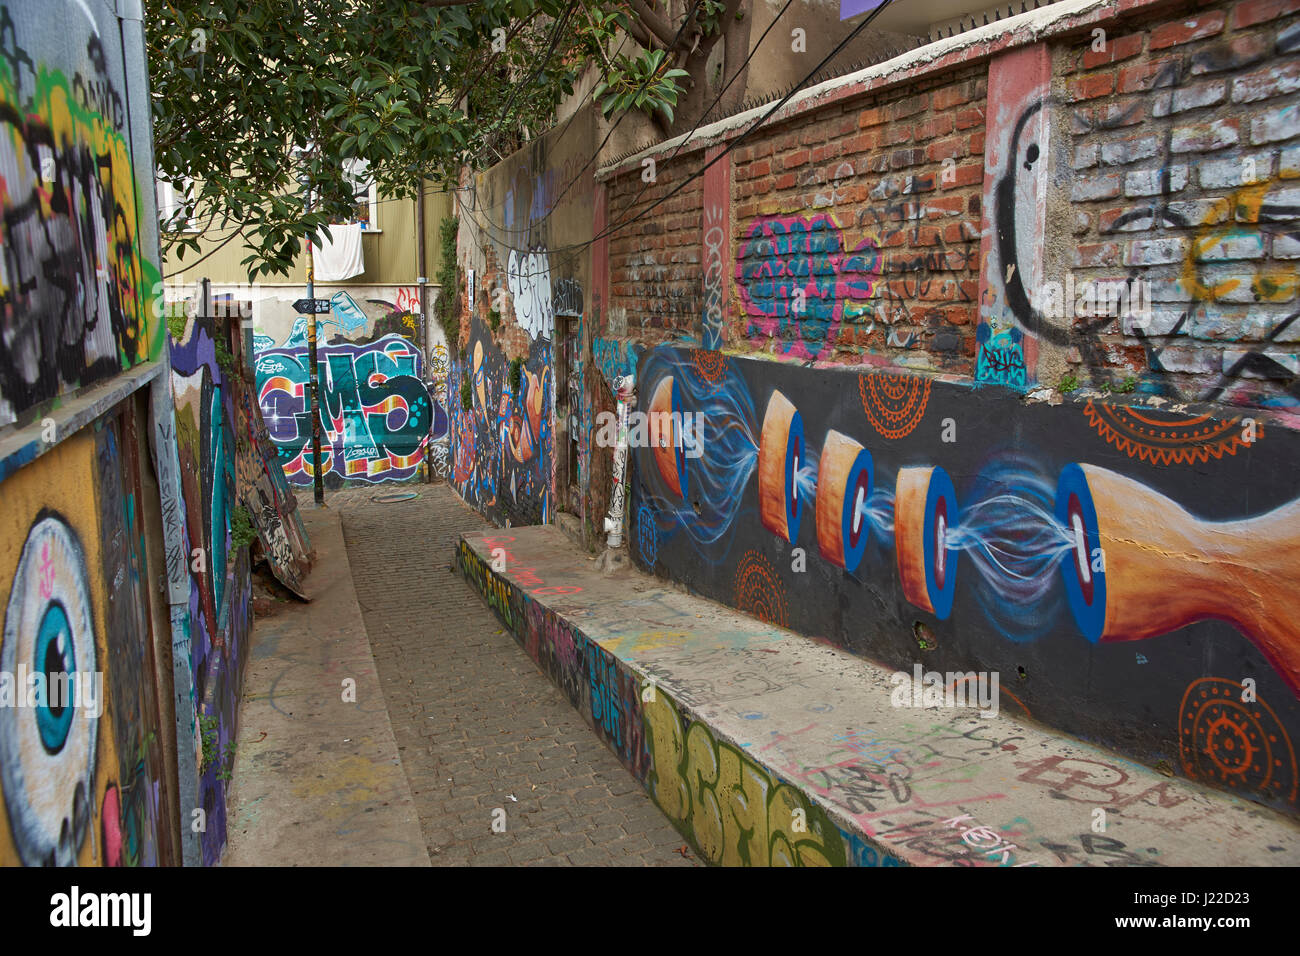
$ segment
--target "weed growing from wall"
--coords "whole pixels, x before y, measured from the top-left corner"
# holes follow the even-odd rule
[[[437,279],[441,287],[441,291],[435,303],[434,311],[448,343],[458,342],[460,333],[459,298],[460,273],[457,264],[457,237],[459,222],[458,217],[445,217],[439,225],[440,263]]]
[[[257,531],[252,522],[250,513],[243,504],[236,506],[231,513],[231,525],[232,547],[236,549],[247,547],[251,545],[253,541],[257,539]]]

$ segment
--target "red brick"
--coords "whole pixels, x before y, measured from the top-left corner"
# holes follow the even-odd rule
[[[955,222],[944,226],[943,237],[946,244],[970,241],[978,237],[979,225],[975,223],[965,222]]]
[[[932,219],[950,215],[960,214],[963,210],[964,202],[961,196],[953,196],[951,197],[931,198],[926,200],[924,204],[926,218]]]
[[[1226,18],[1222,11],[1213,11],[1194,17],[1188,17],[1158,26],[1151,31],[1149,48],[1153,51],[1216,35],[1222,32]]]
[[[948,324],[955,325],[967,325],[973,321],[975,314],[975,307],[971,305],[951,305],[938,310]]]
[[[1154,88],[1173,85],[1177,77],[1177,59],[1166,58],[1124,68],[1119,71],[1118,92],[1127,93],[1150,90]]]
[[[970,84],[964,83],[936,90],[932,94],[932,108],[937,111],[950,109],[952,107],[970,102],[973,96]]]
[[[886,117],[883,109],[877,107],[861,111],[859,115],[858,120],[859,127],[866,128],[872,126],[878,125],[886,121]]]
[[[984,108],[976,107],[963,110],[958,112],[956,118],[956,128],[959,130],[964,130],[983,125],[985,120]]]
[[[928,94],[921,94],[894,102],[889,109],[889,119],[896,120],[906,118],[923,111],[928,107]]]
[[[752,163],[750,167],[751,175],[755,177],[768,176],[771,172],[771,162],[769,158]]]
[[[1069,81],[1066,88],[1066,96],[1068,101],[1075,102],[1108,95],[1114,91],[1116,82],[1114,73],[1109,72],[1100,74],[1094,74]]]
[[[1245,0],[1234,7],[1232,15],[1232,25],[1234,29],[1241,29],[1271,20],[1275,18],[1300,11],[1300,0]]]
[[[1115,39],[1108,38],[1102,51],[1092,50],[1091,41],[1082,58],[1082,69],[1090,70],[1103,65],[1130,58],[1140,53],[1143,47],[1143,34],[1138,33]]]
[[[784,173],[776,178],[774,185],[778,189],[788,189],[794,187],[796,183],[796,176],[792,173]]]
[[[912,130],[909,125],[902,123],[892,123],[882,129],[881,134],[881,146],[891,146],[910,141],[912,136]]]
[[[953,132],[954,120],[952,114],[941,114],[928,121],[917,124],[915,128],[915,138],[917,142],[935,138]]]
[[[983,170],[982,163],[976,162],[958,166],[954,176],[949,182],[941,184],[943,189],[953,189],[983,183]]]
[[[783,169],[792,169],[807,164],[809,160],[809,151],[806,149],[801,149],[786,155],[782,158]]]
[[[1121,249],[1118,243],[1109,242],[1097,244],[1078,246],[1076,252],[1076,266],[1088,268],[1111,266],[1118,266]]]
[[[938,244],[941,238],[942,230],[936,226],[918,226],[913,232],[911,239],[911,244],[915,246],[924,247],[930,247]]]
[[[876,131],[871,131],[847,138],[841,141],[840,145],[843,153],[848,154],[867,151],[876,148],[880,141],[880,133]]]
[[[926,149],[926,159],[932,162],[940,161],[950,158],[954,159],[963,158],[970,154],[967,142],[967,137],[958,136],[932,142]]]

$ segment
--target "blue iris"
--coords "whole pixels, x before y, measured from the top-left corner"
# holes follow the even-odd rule
[[[71,679],[77,670],[70,625],[65,609],[55,600],[47,608],[41,621],[34,649],[34,670],[45,674],[45,688],[37,697],[36,720],[42,744],[48,753],[55,754],[61,750],[68,737],[73,717],[72,702],[63,698],[71,691]],[[50,701],[50,689],[56,682],[61,691],[54,702]]]

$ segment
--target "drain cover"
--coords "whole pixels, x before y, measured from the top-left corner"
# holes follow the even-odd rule
[[[419,492],[411,491],[407,492],[400,492],[388,493],[374,496],[372,500],[381,503],[391,503],[413,499],[419,497]]]

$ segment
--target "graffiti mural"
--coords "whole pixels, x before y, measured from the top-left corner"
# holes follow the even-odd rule
[[[1097,406],[1025,406],[1009,393],[877,373],[817,372],[728,356],[726,370],[706,390],[690,351],[661,346],[642,358],[638,386],[653,408],[705,415],[703,454],[698,460],[639,448],[633,473],[634,559],[654,574],[689,580],[701,593],[766,620],[830,639],[849,650],[901,668],[915,659],[914,623],[921,622],[938,637],[926,666],[1007,674],[1025,710],[1074,734],[1184,767],[1185,773],[1295,812],[1295,781],[1288,741],[1300,726],[1300,633],[1280,595],[1293,592],[1300,507],[1295,488],[1257,457],[1294,454],[1295,436],[1271,431],[1268,446],[1248,439],[1230,454],[1212,449],[1230,439],[1228,426],[1210,416],[1163,414],[1173,433],[1181,425],[1184,450],[1170,437],[1167,455],[1117,457],[1112,442],[1093,428]],[[1222,677],[1224,671],[1251,679],[1258,709],[1197,705],[1206,716],[1189,715],[1183,694],[1195,681]],[[1214,763],[1182,757],[1189,737],[1213,745]],[[1107,405],[1108,421],[1140,422],[1143,410]],[[1265,739],[1280,762],[1271,772],[1261,763]],[[1199,471],[1168,467],[1193,454]],[[1018,428],[1008,434],[1000,425],[1012,411],[1013,404]]]
[[[1019,318],[1043,311],[1043,282],[1042,239],[1046,223],[1047,179],[1050,123],[1045,104],[1051,73],[1050,57],[1046,45],[1034,45],[997,58],[989,69],[989,110],[983,204],[984,219],[981,249],[981,294],[975,380],[1024,388],[1034,379],[1033,351],[1028,346]]]
[[[317,317],[319,379],[321,386],[322,473],[327,487],[336,488],[347,484],[405,480],[416,477],[431,447],[436,471],[440,460],[445,471],[448,420],[445,403],[446,347],[440,327],[429,326],[431,360],[427,363],[417,344],[424,324],[418,310],[418,289],[405,287],[359,290],[340,289],[330,294],[331,313]],[[313,483],[309,390],[310,372],[307,318],[293,314],[289,300],[279,297],[253,303],[253,318],[257,399],[286,476],[294,486]]]
[[[233,547],[232,512],[243,505],[237,474],[239,459],[248,453],[240,431],[250,426],[241,419],[236,359],[224,324],[212,319],[191,319],[181,340],[171,345],[172,377],[190,581],[189,616],[190,649],[195,695],[196,733],[193,743],[199,774],[199,797],[208,824],[200,839],[204,865],[216,864],[226,842],[226,788],[221,757],[235,739],[238,703],[248,651],[250,582],[248,549]]]
[[[400,480],[412,477],[420,463],[435,420],[435,403],[423,379],[423,357],[408,340],[391,334],[371,343],[318,346],[318,376],[321,384],[320,417],[322,440],[322,472],[336,484],[346,480],[377,481]],[[311,379],[306,348],[278,348],[259,352],[256,361],[258,397],[272,440],[277,444],[284,472],[292,483],[303,485],[313,482],[311,414],[307,387]]]
[[[873,297],[881,267],[881,255],[873,239],[866,237],[850,250],[832,216],[819,213],[810,219],[802,216],[763,217],[750,224],[737,248],[735,278],[749,322],[748,333],[756,346],[771,340],[780,354],[803,359],[816,359],[837,334],[848,302],[861,303]]]
[[[125,108],[126,78],[119,48],[100,39],[117,35],[117,24],[107,7],[99,11],[100,20],[72,9],[54,16],[75,25],[70,35],[58,34],[53,61],[27,42],[8,5],[0,6],[0,198],[4,211],[0,235],[0,426],[52,399],[159,357],[165,332],[154,310],[154,289],[161,276],[148,254],[157,226],[138,218],[153,206],[138,195],[153,196],[152,174],[142,168],[139,181],[132,155],[142,135],[147,150],[149,127],[130,128]],[[16,10],[23,28],[31,28],[31,18]]]
[[[546,585],[544,569],[525,567],[511,553],[512,536],[497,535],[483,538],[483,546],[505,554],[510,579],[497,575],[468,541],[461,540],[457,554],[459,568],[537,664],[557,686],[678,829],[710,863],[725,865],[844,866],[847,862],[845,836],[819,807],[809,802],[797,787],[781,782],[734,745],[717,739],[705,723],[694,720],[660,688],[641,681],[617,658],[534,597],[562,593],[567,586]]]
[[[452,362],[450,382],[470,381],[470,403],[467,409],[458,394],[452,399],[451,436],[452,484],[465,500],[495,521],[522,524],[545,523],[551,515],[554,471],[552,343],[543,339],[532,339],[529,358],[518,366],[518,385],[510,383],[511,366],[482,323],[475,320],[471,327],[469,348],[465,359]]]
[[[3,642],[0,646],[0,773],[7,824],[0,835],[0,861],[30,865],[154,865],[175,862],[163,769],[161,725],[155,689],[148,582],[141,514],[135,412],[126,404],[63,442],[37,465],[21,470],[5,482],[6,508],[0,522],[4,538],[17,546],[0,555],[0,606],[4,607]],[[15,694],[23,695],[26,706],[15,706]]]

